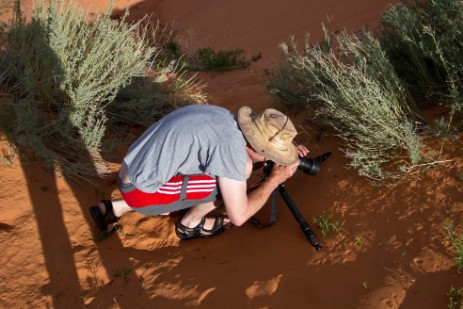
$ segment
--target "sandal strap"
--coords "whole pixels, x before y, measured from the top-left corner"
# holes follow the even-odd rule
[[[115,216],[115,215],[113,211],[113,206],[111,201],[109,200],[102,200],[101,202],[105,205],[106,211],[104,216],[105,218],[105,222],[106,224],[118,222],[120,219],[120,217]]]
[[[202,230],[206,220],[206,217],[203,217],[200,222],[194,229],[201,230]]]
[[[203,226],[200,230],[200,235],[204,237],[209,236],[213,236],[223,232],[224,228],[223,226],[224,216],[216,216],[214,220],[214,224],[212,228],[210,229],[205,229]]]
[[[189,232],[193,232],[194,230],[202,228],[205,222],[205,218],[202,218],[202,219],[198,225],[192,228],[186,226],[181,223],[181,218],[177,223],[177,227],[181,229],[181,230],[185,230]]]
[[[202,218],[199,224],[196,226],[192,228],[186,226],[181,223],[181,219],[177,221],[175,230],[176,234],[180,239],[185,239],[183,240],[195,238],[201,236],[201,231],[203,226],[205,222],[205,218]]]
[[[105,207],[105,213],[102,212],[99,205],[91,206],[89,210],[90,214],[94,221],[96,225],[101,232],[100,236],[105,238],[115,231],[118,227],[114,224],[109,231],[108,226],[113,223],[119,222],[120,217],[117,217],[114,215],[112,202],[109,200],[102,200],[101,203],[103,203]]]
[[[224,217],[222,216],[217,216],[216,218],[215,216],[214,224],[212,230],[214,230],[218,228],[222,228],[223,226]]]

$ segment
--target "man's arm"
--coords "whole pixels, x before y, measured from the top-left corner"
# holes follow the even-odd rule
[[[270,176],[255,189],[248,194],[246,182],[239,181],[223,177],[218,177],[218,181],[224,203],[226,207],[227,213],[230,220],[234,225],[239,226],[246,222],[251,217],[260,209],[263,207],[273,191],[283,182],[294,174],[300,162],[296,163],[287,167],[274,164],[274,167]]]

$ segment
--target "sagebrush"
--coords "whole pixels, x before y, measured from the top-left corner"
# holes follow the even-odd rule
[[[419,119],[419,112],[406,88],[402,85],[379,43],[370,32],[364,31],[355,36],[346,33],[334,34],[325,29],[325,38],[318,44],[310,44],[308,37],[301,52],[294,39],[287,44],[282,44],[284,59],[279,66],[270,72],[269,91],[286,104],[299,105],[310,110],[312,116],[321,122],[328,123],[336,130],[344,141],[346,155],[352,160],[350,164],[362,174],[375,181],[397,176],[403,167],[420,162],[420,138],[416,133],[416,123]],[[385,163],[397,163],[396,169],[385,169]]]
[[[96,16],[90,23],[85,13],[71,2],[64,0],[51,1],[47,6],[43,0],[35,6],[30,23],[24,20],[21,13],[20,1],[16,0],[13,22],[7,34],[7,49],[2,55],[2,73],[9,92],[13,94],[12,99],[2,101],[2,115],[9,120],[2,123],[3,129],[24,153],[32,153],[44,165],[54,167],[71,177],[88,178],[99,174],[101,144],[107,128],[108,116],[117,114],[122,118],[133,118],[128,114],[136,110],[142,94],[151,93],[142,102],[143,108],[153,113],[161,112],[166,101],[159,96],[160,84],[169,77],[176,68],[175,62],[163,67],[156,66],[160,48],[151,44],[153,40],[146,20],[129,23],[123,18],[118,21],[111,19],[109,7],[107,13]],[[130,104],[127,115],[119,114],[118,104]],[[175,87],[188,88],[190,81],[172,83]],[[126,95],[133,87],[139,87],[137,95]],[[122,89],[126,89],[126,94],[119,100]],[[146,114],[144,120],[153,118]]]
[[[456,96],[461,99],[463,84],[461,80],[463,73],[463,61],[461,57],[463,50],[463,2],[456,0],[420,0],[409,4],[405,3],[398,3],[390,6],[382,15],[381,22],[380,41],[395,69],[403,80],[405,80],[413,93],[424,97],[447,96]],[[441,102],[435,99],[427,103]]]
[[[431,104],[448,107],[448,116],[440,121],[438,135],[443,139],[440,145],[439,158],[443,151],[445,140],[456,135],[450,132],[461,131],[461,114],[463,103],[463,2],[458,0],[418,0],[420,1],[394,3],[383,13],[380,27],[371,32],[361,30],[359,35],[325,31],[325,38],[317,44],[311,45],[308,37],[302,51],[298,50],[294,39],[288,44],[283,44],[284,58],[280,65],[270,71],[269,90],[277,100],[289,107],[308,109],[307,115],[321,125],[331,124],[340,134],[346,145],[346,155],[352,159],[351,165],[359,169],[360,174],[376,180],[399,176],[426,159],[420,152],[422,139],[432,128],[420,118],[421,108]]]
[[[458,0],[421,0],[410,3],[403,2],[392,5],[384,12],[381,20],[380,41],[398,74],[421,105],[442,104],[447,105],[449,109],[447,132],[451,129],[456,115],[461,113],[463,106],[463,60],[461,56],[463,52],[463,2]]]

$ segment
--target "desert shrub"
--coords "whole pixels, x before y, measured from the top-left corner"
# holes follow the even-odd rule
[[[170,90],[176,87],[185,90],[192,85],[171,76],[176,67],[174,62],[162,67],[156,66],[156,58],[160,49],[151,45],[147,24],[144,20],[128,24],[124,19],[117,21],[110,19],[109,12],[97,16],[90,23],[84,12],[66,0],[51,1],[48,6],[42,1],[34,9],[30,23],[26,23],[21,15],[20,1],[16,0],[13,24],[8,32],[6,52],[2,53],[2,71],[10,92],[14,94],[13,100],[2,101],[1,111],[9,116],[9,121],[2,124],[3,130],[7,132],[11,140],[26,152],[31,151],[43,165],[55,167],[71,177],[81,177],[87,179],[99,172],[100,163],[99,152],[107,126],[108,117],[115,116],[129,120],[142,118],[139,114],[118,115],[117,104],[132,104],[130,111],[136,110],[140,97],[148,92],[152,94],[148,99],[158,96],[159,84],[170,80]],[[142,102],[145,110],[162,112],[161,107],[165,100]],[[142,82],[144,91],[133,92],[120,100],[122,88],[128,91]],[[146,115],[144,119],[149,121],[159,115]]]
[[[68,1],[53,1],[47,6],[42,2],[35,7],[30,23],[24,22],[20,10],[20,2],[16,0],[14,21],[7,40],[8,50],[4,55],[12,82],[19,86],[13,108],[15,112],[14,131],[14,139],[21,147],[30,149],[47,165],[57,164],[69,174],[91,174],[95,169],[92,159],[98,157],[98,152],[105,130],[105,108],[115,97],[119,89],[129,84],[133,76],[142,75],[155,50],[145,44],[144,33],[139,31],[138,25],[112,21],[108,15],[99,16],[91,23],[87,22],[85,14]],[[75,154],[70,159],[69,154]]]
[[[427,104],[449,102],[451,107],[450,116],[450,123],[456,111],[461,111],[463,104],[463,60],[461,56],[463,52],[463,2],[458,0],[420,0],[409,4],[401,3],[391,5],[389,9],[384,12],[381,22],[380,40],[398,74],[407,84],[413,95],[428,98]]]
[[[270,76],[269,90],[273,95],[289,104],[293,103],[307,107],[319,121],[327,121],[337,130],[344,141],[345,152],[351,160],[350,165],[357,169],[359,173],[375,181],[400,175],[400,169],[409,164],[417,164],[420,160],[420,138],[415,132],[415,121],[419,118],[417,109],[407,89],[403,87],[379,43],[369,32],[363,32],[357,35],[349,35],[345,32],[338,35],[330,34],[325,29],[325,38],[318,44],[312,46],[307,38],[303,51],[299,52],[294,38],[289,44],[282,44],[284,59],[279,66],[269,72]],[[394,162],[398,164],[398,170],[384,169],[385,163]],[[407,159],[400,162],[396,158]]]

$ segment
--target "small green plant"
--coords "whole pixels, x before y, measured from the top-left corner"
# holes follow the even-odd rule
[[[442,117],[440,117],[434,121],[434,135],[441,138],[448,138],[449,136],[449,122],[446,118]]]
[[[362,283],[363,288],[366,290],[370,289],[369,288],[369,285],[367,280],[364,280]]]
[[[454,225],[448,220],[447,219],[444,223],[444,227],[448,234],[449,235],[452,246],[454,247],[456,251],[456,255],[454,259],[455,263],[456,263],[458,272],[460,273],[460,272],[463,268],[463,233],[458,234],[458,233],[455,229]]]
[[[195,51],[195,53],[188,58],[189,69],[195,71],[205,71],[209,70],[222,71],[245,68],[250,65],[250,61],[243,58],[242,56],[243,50],[241,49],[228,50],[224,51],[222,50],[216,51],[211,48],[202,48]]]
[[[332,222],[333,215],[331,214],[327,214],[324,212],[323,214],[313,219],[314,223],[320,228],[323,236],[326,237],[332,233],[332,232],[341,233],[343,232],[343,223],[342,223],[338,221]]]
[[[368,286],[368,282],[367,280],[363,280],[362,285],[364,289],[368,291],[370,288],[369,284]]]
[[[356,245],[360,245],[360,244],[364,243],[364,238],[360,236],[356,236],[354,240],[354,242]]]
[[[449,300],[448,309],[463,309],[463,287],[459,288],[456,288],[452,286],[447,294],[449,298]]]

